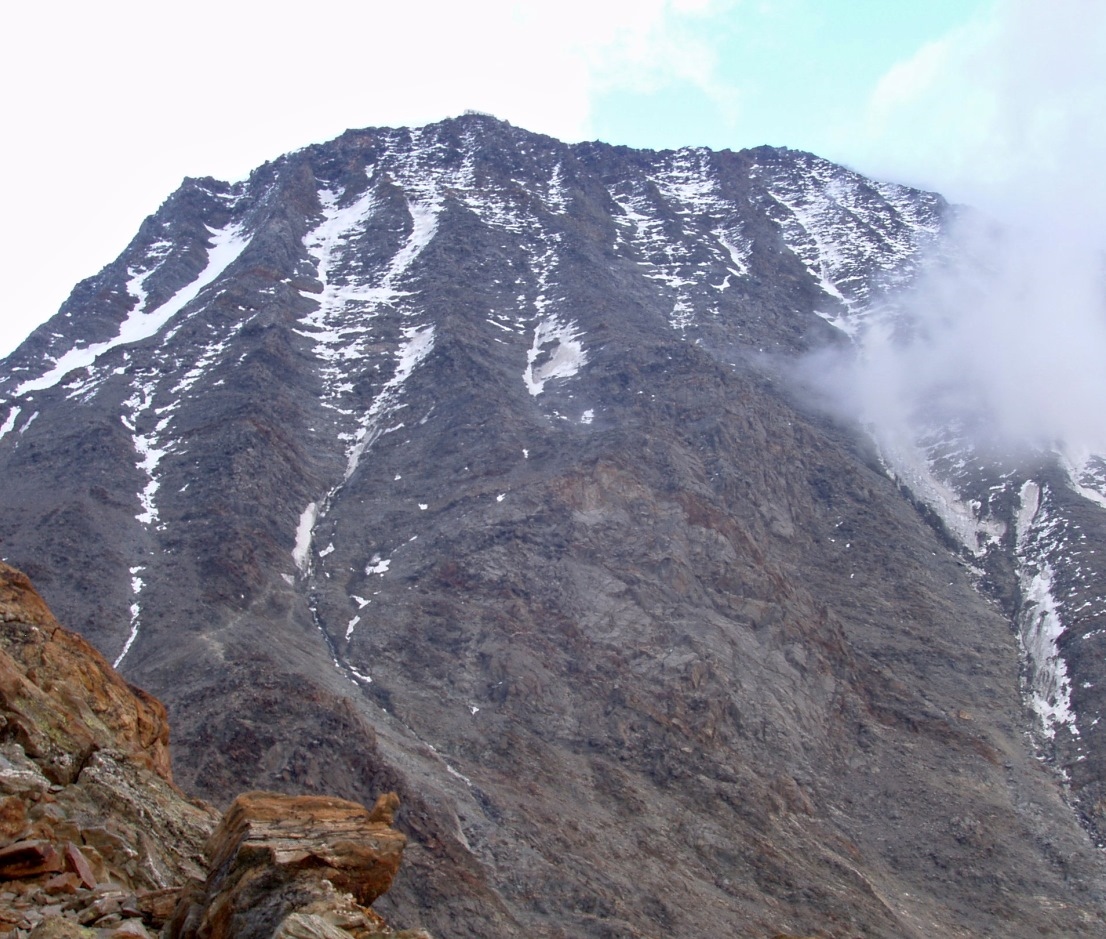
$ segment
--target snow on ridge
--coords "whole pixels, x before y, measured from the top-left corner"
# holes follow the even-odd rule
[[[806,191],[778,187],[768,190],[769,196],[788,212],[780,223],[789,246],[818,281],[825,293],[848,306],[852,304],[836,283],[848,273],[850,258],[841,251],[838,225],[833,217],[839,207],[836,201],[814,190]]]
[[[608,189],[611,198],[624,214],[615,220],[625,231],[620,235],[642,258],[643,276],[661,283],[674,294],[669,322],[673,328],[682,331],[694,325],[696,308],[691,291],[709,286],[718,292],[727,289],[734,277],[741,278],[747,275],[751,244],[745,236],[739,207],[721,195],[718,177],[710,162],[710,150],[687,149],[668,156],[662,166],[625,186]],[[710,283],[699,251],[708,251],[728,273],[721,284]],[[674,224],[680,227],[674,237],[669,234]]]
[[[899,215],[908,225],[922,236],[934,239],[940,235],[941,231],[940,217],[934,208],[938,198],[928,193],[923,193],[920,201],[918,191],[896,183],[884,183],[876,182],[871,185],[880,195]]]
[[[565,323],[554,316],[549,316],[539,322],[535,328],[533,343],[527,355],[527,367],[522,377],[531,395],[536,396],[542,394],[546,382],[555,379],[566,379],[576,375],[586,362],[586,356],[579,338],[578,326],[574,321]],[[547,353],[548,357],[539,363],[538,359]]]
[[[718,222],[709,232],[725,252],[724,261],[728,258],[730,272],[739,278],[748,274],[748,260],[751,253],[751,244],[743,235],[741,221],[732,202],[722,197],[717,176],[710,164],[711,151],[700,148],[678,150],[665,170],[651,174],[649,178],[664,198],[682,215],[710,217]]]
[[[669,165],[662,171],[650,174],[649,178],[655,184],[666,200],[679,206],[678,210],[684,214],[701,213],[717,207],[719,200],[716,193],[717,183],[709,165],[710,151],[702,148],[686,148],[677,151],[672,155]]]
[[[548,186],[545,201],[551,212],[555,214],[563,214],[567,212],[569,196],[564,183],[563,165],[559,160],[553,170]]]
[[[624,228],[629,227],[627,241],[644,260],[638,262],[644,269],[642,273],[645,278],[659,282],[676,294],[669,322],[676,329],[685,329],[692,322],[693,308],[686,296],[686,288],[695,286],[702,273],[702,266],[694,262],[683,239],[670,240],[665,233],[665,221],[644,187],[639,185],[636,192],[624,193],[608,190],[612,200],[623,211],[623,218],[614,220]]]
[[[203,289],[215,281],[241,254],[250,241],[243,224],[230,224],[219,230],[208,228],[211,238],[206,267],[194,280],[180,289],[167,301],[150,312],[145,309],[147,297],[143,283],[152,271],[138,273],[132,267],[128,289],[138,302],[121,324],[117,335],[111,339],[80,348],[72,348],[55,361],[54,367],[38,378],[24,382],[15,391],[16,396],[55,386],[64,376],[75,369],[91,367],[99,357],[113,348],[138,342],[155,335],[168,321],[196,298]]]
[[[891,284],[902,283],[911,274],[913,258],[939,235],[940,223],[933,197],[893,184],[874,184],[863,177],[820,158],[803,159],[784,170],[757,173],[768,196],[784,210],[778,221],[788,244],[826,292],[846,307],[845,317],[820,314],[849,333],[848,318],[866,306],[871,296],[873,275]]]

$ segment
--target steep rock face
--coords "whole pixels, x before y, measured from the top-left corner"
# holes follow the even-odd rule
[[[188,180],[120,256],[3,364],[0,465],[7,481],[0,530],[6,555],[29,568],[64,616],[171,707],[182,782],[221,802],[243,788],[329,791],[364,802],[390,788],[404,800],[396,822],[409,838],[405,866],[380,906],[447,936],[599,936],[810,933],[884,936],[1096,934],[1103,914],[1103,864],[1028,742],[1012,613],[993,604],[953,539],[912,505],[859,430],[825,418],[784,380],[796,355],[847,342],[876,297],[909,282],[942,235],[951,212],[938,196],[873,182],[807,154],[779,150],[639,152],[597,144],[566,145],[476,115],[426,128],[358,131],[266,164],[240,185]]]

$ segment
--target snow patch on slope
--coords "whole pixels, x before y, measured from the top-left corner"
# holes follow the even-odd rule
[[[21,407],[13,405],[10,410],[4,422],[0,427],[0,440],[12,430],[21,411]]]
[[[301,514],[297,526],[294,547],[292,551],[292,557],[296,567],[303,573],[307,572],[309,568],[312,535],[318,512],[316,503],[311,501]]]
[[[523,375],[523,379],[531,395],[536,396],[542,394],[546,382],[556,379],[566,379],[576,375],[586,362],[586,356],[579,338],[579,332],[575,322],[564,323],[553,315],[539,322],[535,329],[533,343],[527,357],[527,367]]]
[[[135,601],[130,605],[130,628],[128,636],[121,651],[113,663],[113,667],[118,669],[137,638],[139,630],[141,610],[140,598],[144,585],[143,579],[139,576],[146,569],[141,565],[130,567],[132,593]]]
[[[921,252],[935,243],[941,231],[938,197],[892,184],[874,184],[860,176],[824,160],[804,154],[797,154],[783,163],[763,166],[754,164],[751,177],[764,185],[765,192],[780,208],[773,214],[787,244],[827,294],[841,305],[818,313],[850,335],[854,335],[875,292],[905,285],[915,273]]]
[[[1106,459],[1099,455],[1089,452],[1076,454],[1065,450],[1057,450],[1057,456],[1067,476],[1069,484],[1074,491],[1100,506],[1106,509]]]
[[[747,276],[752,243],[745,235],[738,205],[722,195],[719,180],[711,162],[710,150],[685,149],[663,157],[667,161],[660,169],[609,189],[609,194],[623,214],[614,221],[622,227],[621,240],[639,256],[645,278],[656,281],[673,296],[670,324],[682,332],[695,324],[695,294],[703,295],[706,286],[723,293],[735,279]],[[716,283],[718,267],[728,272],[720,283]]]
[[[981,504],[962,498],[953,486],[936,475],[926,453],[912,441],[904,437],[885,434],[875,439],[883,463],[889,474],[938,515],[947,530],[962,545],[976,557],[980,557],[1005,534],[1006,528],[1001,522],[981,517]]]
[[[305,294],[318,302],[318,307],[299,321],[307,329],[302,333],[315,341],[314,353],[326,363],[322,375],[329,399],[341,398],[351,388],[345,363],[363,358],[367,349],[380,340],[366,327],[385,308],[395,308],[409,293],[401,289],[401,284],[411,266],[436,234],[441,201],[433,192],[428,202],[408,201],[412,230],[381,273],[360,276],[339,273],[349,243],[357,236],[379,205],[372,190],[368,190],[348,206],[340,207],[341,194],[324,189],[318,193],[323,210],[323,221],[304,237],[304,248],[316,262],[318,278],[323,286],[320,294]]]

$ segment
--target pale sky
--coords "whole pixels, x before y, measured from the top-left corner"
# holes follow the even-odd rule
[[[186,175],[238,179],[264,161],[355,127],[421,125],[475,108],[570,142],[588,139],[659,149],[693,145],[738,149],[766,143],[813,151],[869,174],[936,189],[955,199],[1052,220],[1097,239],[1106,233],[1102,164],[1106,149],[1106,0],[584,0],[470,0],[466,3],[409,0],[403,5],[362,0],[316,0],[308,8],[239,0],[52,2],[7,4],[0,14],[0,78],[6,91],[0,181],[5,209],[0,270],[6,290],[0,308],[0,356],[56,310],[75,284],[113,259]]]

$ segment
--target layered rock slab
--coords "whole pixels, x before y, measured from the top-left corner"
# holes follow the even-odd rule
[[[222,820],[210,841],[211,872],[203,890],[181,905],[168,935],[176,939],[268,939],[275,934],[293,936],[323,922],[331,930],[352,927],[359,931],[384,932],[384,920],[366,908],[390,887],[400,864],[406,837],[390,826],[391,814],[399,800],[392,793],[381,797],[371,813],[355,802],[324,796],[288,796],[264,791],[239,795]]]

